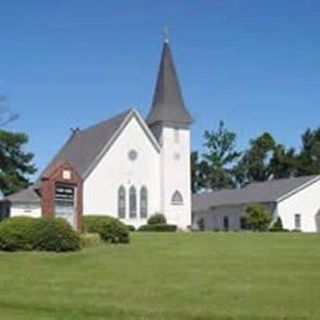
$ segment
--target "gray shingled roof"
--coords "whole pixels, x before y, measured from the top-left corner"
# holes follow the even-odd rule
[[[29,186],[31,187],[22,190],[9,196],[5,197],[5,200],[9,200],[11,202],[32,203],[40,203],[40,198],[39,196],[32,186]]]
[[[188,125],[192,123],[192,118],[186,108],[183,99],[177,75],[170,49],[169,44],[165,42],[163,48],[160,65],[151,109],[147,117],[146,122],[151,125],[157,122],[166,122],[184,124]]]
[[[206,192],[194,195],[192,198],[192,205],[193,211],[205,210],[211,207],[218,207],[254,203],[254,202],[265,203],[277,202],[281,198],[293,191],[318,179],[320,179],[320,176],[314,175],[312,176],[307,176],[295,178],[273,180],[265,182],[253,183],[241,189],[228,190],[224,190],[213,192]]]
[[[131,109],[103,122],[99,123],[84,130],[80,130],[72,135],[61,149],[57,153],[44,171],[44,172],[53,164],[59,162],[68,162],[73,166],[80,176],[84,177],[88,170],[94,163],[98,155],[102,152],[104,148],[114,135],[114,134],[124,121],[129,113],[134,111]],[[37,183],[39,183],[39,177]]]

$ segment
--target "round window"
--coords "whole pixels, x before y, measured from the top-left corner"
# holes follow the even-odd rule
[[[128,152],[128,156],[131,161],[133,161],[137,159],[138,155],[137,151],[135,150],[131,150]]]

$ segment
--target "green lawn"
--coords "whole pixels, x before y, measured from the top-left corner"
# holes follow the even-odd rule
[[[143,234],[133,234],[131,245],[105,245],[70,254],[28,253],[0,253],[0,319],[34,320],[51,319],[71,320],[94,319],[184,319],[320,319],[320,235],[291,233],[275,234],[211,233]]]

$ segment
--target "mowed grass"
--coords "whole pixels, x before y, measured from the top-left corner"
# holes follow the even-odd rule
[[[191,233],[161,234],[137,233],[132,235],[132,243],[128,245],[104,245],[74,253],[63,254],[35,253],[0,253],[0,319],[8,320],[51,319],[71,320],[94,319],[265,319],[320,319],[320,235],[288,233],[277,234],[223,233]]]

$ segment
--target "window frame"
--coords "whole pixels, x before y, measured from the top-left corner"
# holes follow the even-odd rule
[[[171,197],[171,204],[174,205],[183,205],[184,201],[183,203],[183,198],[182,194],[179,190],[175,190]],[[179,199],[176,198],[178,197]]]
[[[124,186],[122,184],[118,189],[118,218],[121,219],[125,219],[126,217],[126,190]]]
[[[297,230],[301,230],[301,214],[299,213],[295,213],[294,216],[294,229]]]
[[[146,219],[148,216],[148,191],[146,187],[147,186],[142,186],[140,190],[140,218],[142,219]]]
[[[132,219],[136,219],[137,217],[137,192],[135,186],[132,185],[129,190],[129,218]]]

